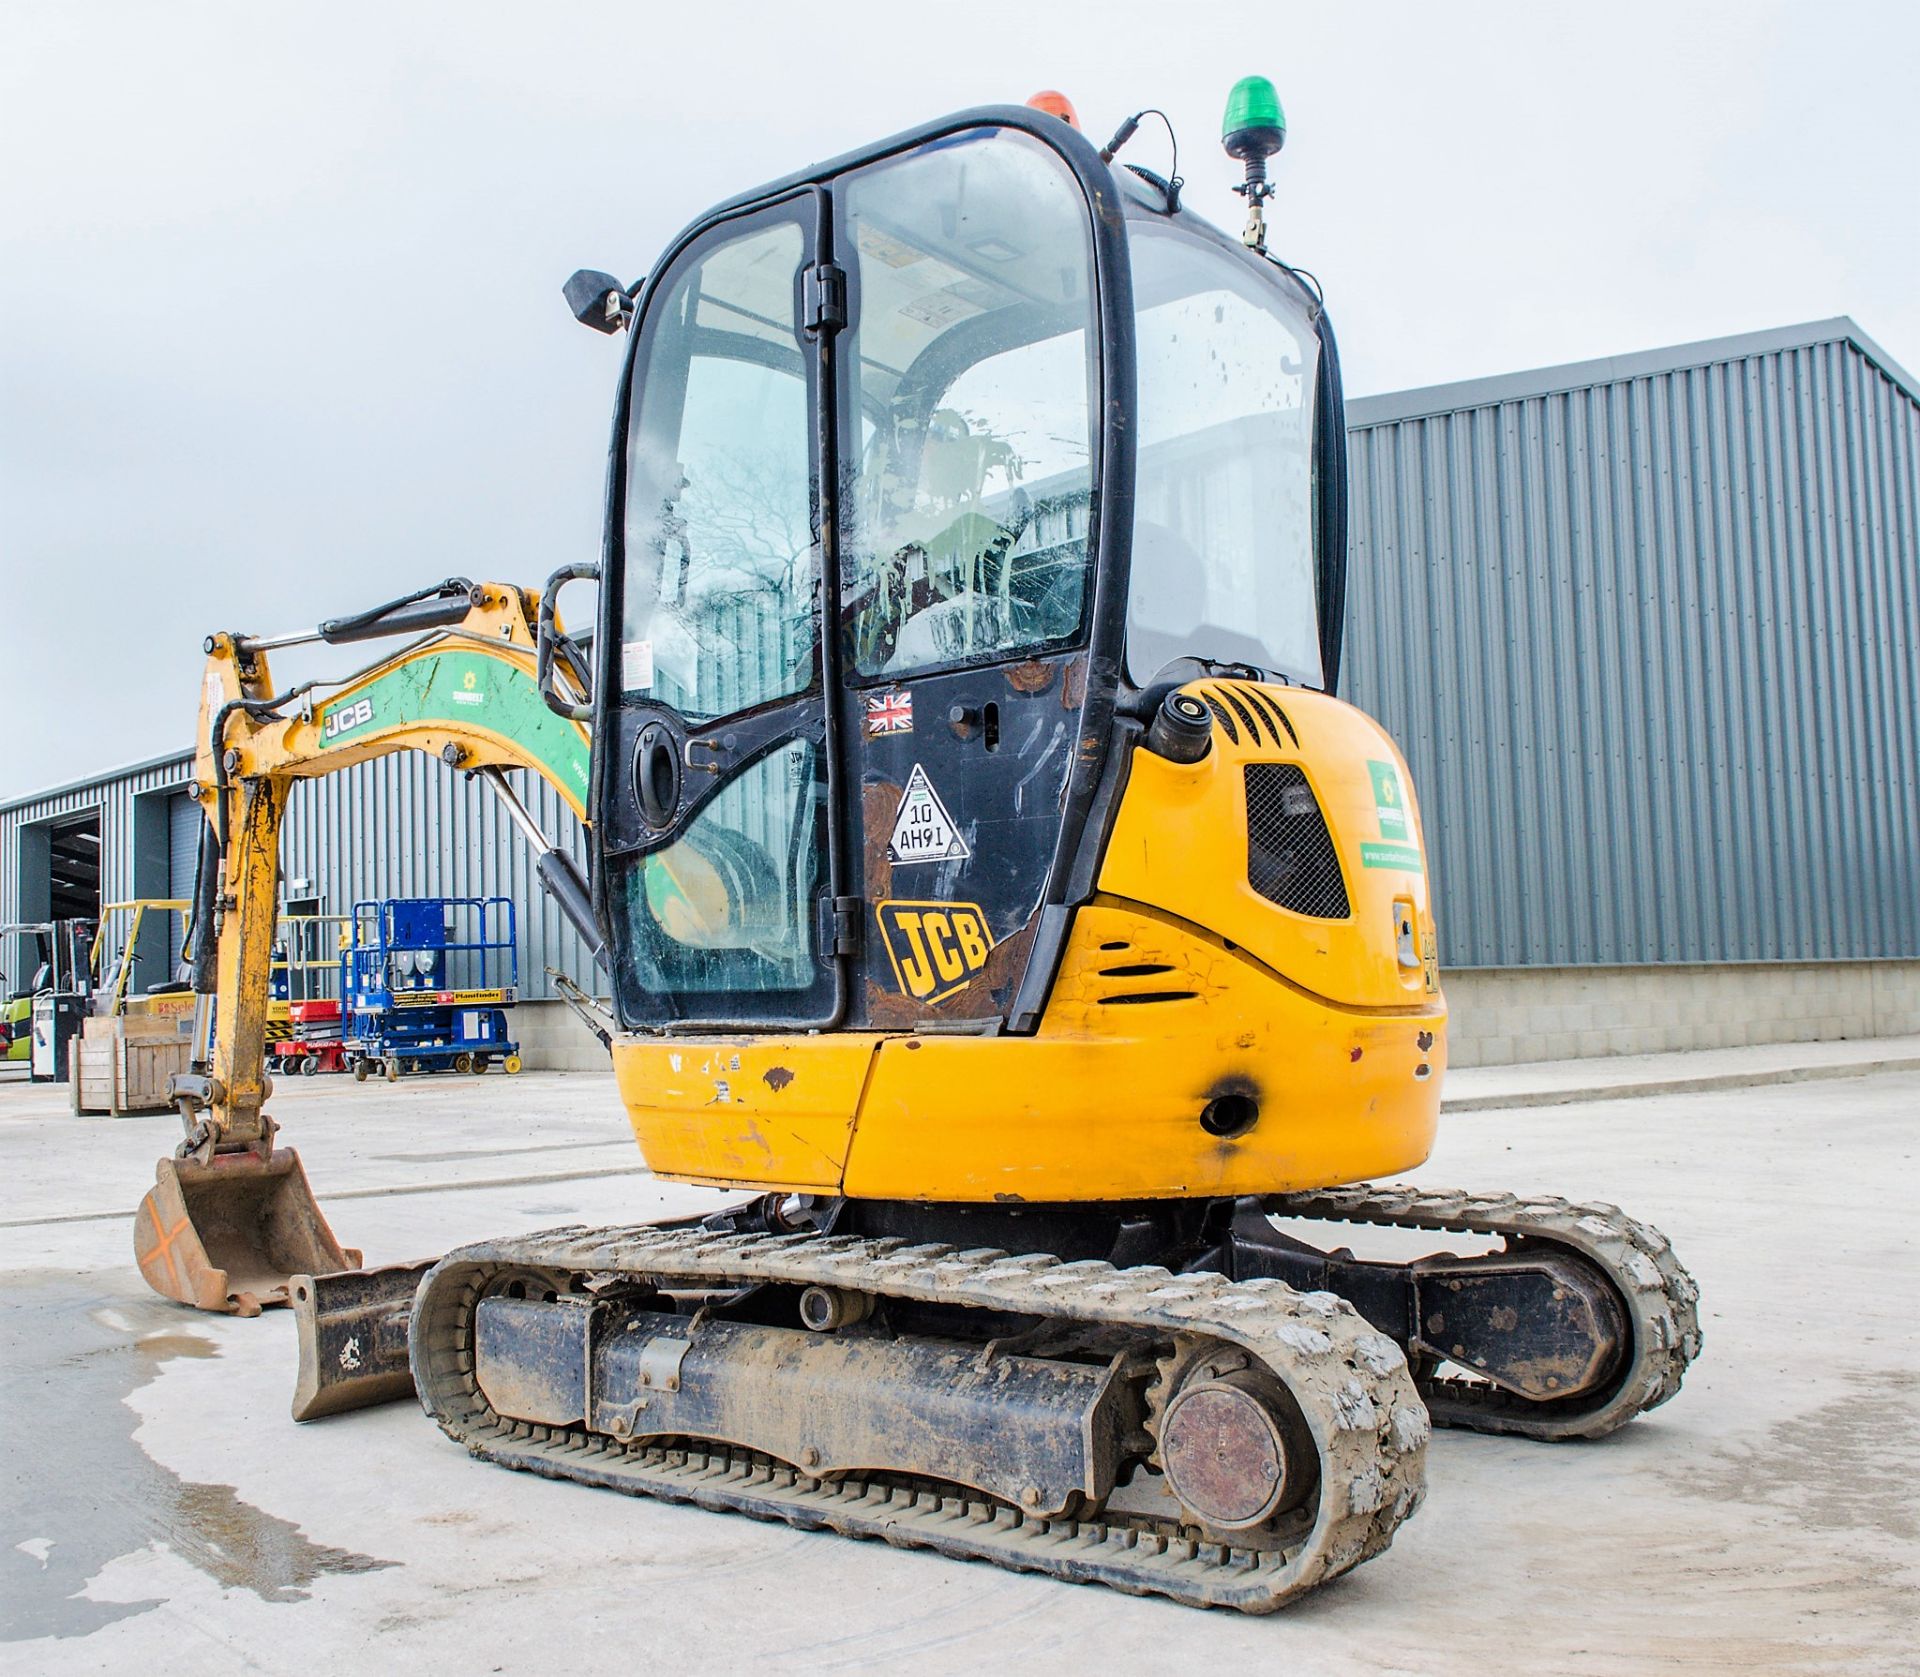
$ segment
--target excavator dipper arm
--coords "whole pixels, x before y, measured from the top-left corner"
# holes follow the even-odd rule
[[[538,853],[541,879],[598,956],[601,945],[585,885],[569,856],[545,838],[504,775],[513,768],[538,774],[583,822],[591,745],[585,725],[556,713],[543,699],[535,635],[538,595],[512,586],[454,579],[374,610],[280,637],[210,636],[202,685],[194,794],[207,817],[193,917],[192,968],[198,1003],[195,1068],[170,1089],[187,1133],[175,1155],[162,1159],[136,1218],[135,1247],[142,1275],[160,1293],[206,1310],[245,1314],[288,1301],[292,1276],[356,1269],[361,1254],[338,1244],[314,1201],[296,1153],[276,1147],[264,1060],[282,823],[293,784],[400,751],[422,751],[487,780]],[[308,641],[337,645],[397,634],[421,637],[339,684],[310,683],[276,694],[267,650]]]

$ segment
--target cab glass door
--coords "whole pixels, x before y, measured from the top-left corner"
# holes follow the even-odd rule
[[[816,235],[812,197],[710,229],[685,249],[648,300],[636,349],[626,445],[616,648],[610,661],[619,704],[611,736],[605,863],[620,1010],[625,1023],[803,1021],[829,1009],[836,977],[820,946],[819,900],[827,884],[829,770],[821,695],[818,517],[819,349],[801,323],[800,309]]]
[[[862,1004],[866,1021],[883,1025],[982,1022],[1007,1013],[1022,976],[1062,832],[1069,784],[1084,749],[1088,630],[1095,602],[1103,405],[1099,307],[1090,206],[1068,162],[1036,135],[989,125],[960,131],[851,171],[835,184],[835,247],[849,274],[849,329],[836,343],[840,456],[838,654],[846,694],[847,820],[868,912]]]

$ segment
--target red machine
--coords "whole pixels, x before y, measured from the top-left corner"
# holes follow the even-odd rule
[[[336,998],[287,1002],[290,1035],[270,1045],[279,1070],[283,1074],[313,1075],[347,1070],[341,1031],[341,1004]]]

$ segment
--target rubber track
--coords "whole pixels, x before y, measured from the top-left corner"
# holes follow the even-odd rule
[[[1572,1203],[1560,1198],[1362,1185],[1283,1196],[1265,1203],[1276,1215],[1492,1236],[1562,1246],[1602,1268],[1627,1307],[1632,1344],[1621,1375],[1600,1393],[1544,1402],[1530,1402],[1479,1381],[1421,1377],[1420,1389],[1434,1422],[1440,1425],[1547,1440],[1602,1437],[1674,1396],[1701,1347],[1697,1287],[1660,1230],[1627,1217],[1613,1205]]]
[[[1429,1422],[1400,1349],[1332,1293],[1298,1293],[1277,1280],[1234,1283],[1211,1273],[1183,1274],[885,1239],[806,1235],[773,1237],[640,1227],[604,1230],[571,1229],[473,1245],[448,1254],[425,1278],[416,1299],[410,1336],[412,1366],[423,1405],[450,1436],[480,1457],[517,1469],[863,1537],[1198,1605],[1268,1612],[1383,1551],[1422,1498]],[[698,1288],[760,1282],[830,1285],[887,1296],[1143,1330],[1157,1337],[1203,1335],[1245,1348],[1267,1364],[1300,1402],[1321,1453],[1316,1522],[1298,1544],[1279,1552],[1232,1547],[1133,1516],[1102,1520],[1041,1519],[969,1489],[878,1480],[820,1480],[753,1452],[716,1444],[677,1448],[504,1419],[491,1409],[474,1380],[474,1307],[491,1282],[531,1268],[556,1278],[628,1274]]]

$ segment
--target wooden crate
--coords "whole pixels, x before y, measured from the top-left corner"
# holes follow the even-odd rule
[[[71,1048],[70,1082],[75,1113],[118,1115],[168,1110],[166,1091],[170,1077],[189,1070],[191,1019],[145,1015],[88,1018]]]

